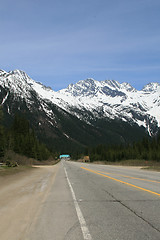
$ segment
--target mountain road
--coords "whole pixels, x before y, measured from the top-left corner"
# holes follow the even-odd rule
[[[7,185],[0,193],[0,212],[3,217],[0,221],[1,240],[13,239],[20,240],[79,240],[144,240],[148,239],[156,240],[160,239],[160,173],[156,172],[143,170],[137,167],[127,167],[117,166],[99,165],[66,161],[62,161],[55,166],[49,167],[43,169],[39,168],[31,173],[29,175],[30,182],[22,178],[21,185],[13,202],[9,201],[10,196],[16,189],[7,193]],[[4,202],[1,200],[8,195],[8,199]],[[11,210],[11,205],[16,207]],[[5,224],[10,223],[4,226],[3,219]]]

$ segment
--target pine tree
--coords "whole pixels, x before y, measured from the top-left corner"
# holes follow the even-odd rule
[[[0,157],[3,157],[4,156],[5,146],[5,140],[4,129],[2,125],[3,113],[1,105],[0,107]]]
[[[12,126],[11,129],[11,134],[13,137],[13,150],[17,153],[19,153],[28,157],[31,157],[39,160],[41,160],[39,161],[48,159],[51,153],[50,152],[46,147],[44,144],[40,144],[36,137],[34,132],[31,128],[28,121],[23,117],[16,115]]]

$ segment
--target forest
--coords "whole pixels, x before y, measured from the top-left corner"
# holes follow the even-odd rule
[[[112,145],[108,146],[104,145],[101,144],[95,147],[91,147],[86,149],[85,151],[85,155],[89,155],[92,162],[97,161],[106,161],[113,162],[132,159],[133,160],[137,160],[156,161],[160,161],[160,131],[157,135],[151,138],[147,137],[143,138],[143,140],[136,142],[128,144],[122,145]]]
[[[26,157],[36,159],[40,161],[48,159],[52,153],[43,143],[40,143],[35,134],[34,130],[31,128],[29,123],[27,119],[23,116],[15,115],[13,122],[10,128],[5,129],[2,123],[3,121],[3,115],[2,108],[0,108],[0,158],[4,157],[6,151],[12,150],[13,152],[26,156]]]

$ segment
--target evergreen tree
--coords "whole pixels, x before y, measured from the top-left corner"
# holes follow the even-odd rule
[[[5,140],[4,129],[2,125],[3,113],[1,105],[0,107],[0,157],[3,157],[4,156],[5,146]]]
[[[99,160],[104,161],[111,161],[111,162],[124,160],[131,159],[140,159],[150,161],[150,160],[155,161],[160,161],[160,131],[157,136],[150,139],[145,137],[142,141],[135,143],[127,145],[118,145],[107,147],[103,145],[99,145],[90,149],[89,154],[91,161],[95,161]]]
[[[28,120],[27,121],[24,117],[16,115],[12,126],[11,129],[11,133],[13,141],[13,150],[17,153],[19,153],[28,157],[31,157],[40,160],[40,161],[48,159],[51,153],[50,152],[46,147],[44,144],[40,144],[36,137],[34,132],[30,127]]]

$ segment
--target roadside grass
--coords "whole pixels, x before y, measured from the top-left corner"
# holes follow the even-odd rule
[[[33,164],[33,166],[36,165],[34,166],[38,165],[42,165],[40,166],[47,165],[53,165],[57,164],[60,160],[59,159],[55,160],[54,158],[50,158],[47,160],[43,161],[33,160],[32,166]]]
[[[160,166],[150,166],[146,167],[143,168],[141,169],[154,171],[160,172]]]
[[[132,159],[128,160],[118,161],[113,162],[103,161],[97,161],[92,163],[97,164],[112,165],[119,166],[126,166],[141,167],[141,169],[148,170],[160,171],[160,162],[153,161],[149,161],[136,159]]]
[[[28,158],[19,154],[17,154],[12,151],[7,151],[4,157],[0,161],[1,163],[2,161],[3,165],[0,165],[0,176],[6,176],[19,173],[25,171],[27,171],[33,169],[37,169],[33,167],[35,166],[42,165],[54,165],[58,163],[60,161],[53,158],[52,157],[46,161],[38,161],[34,159],[30,158]]]

